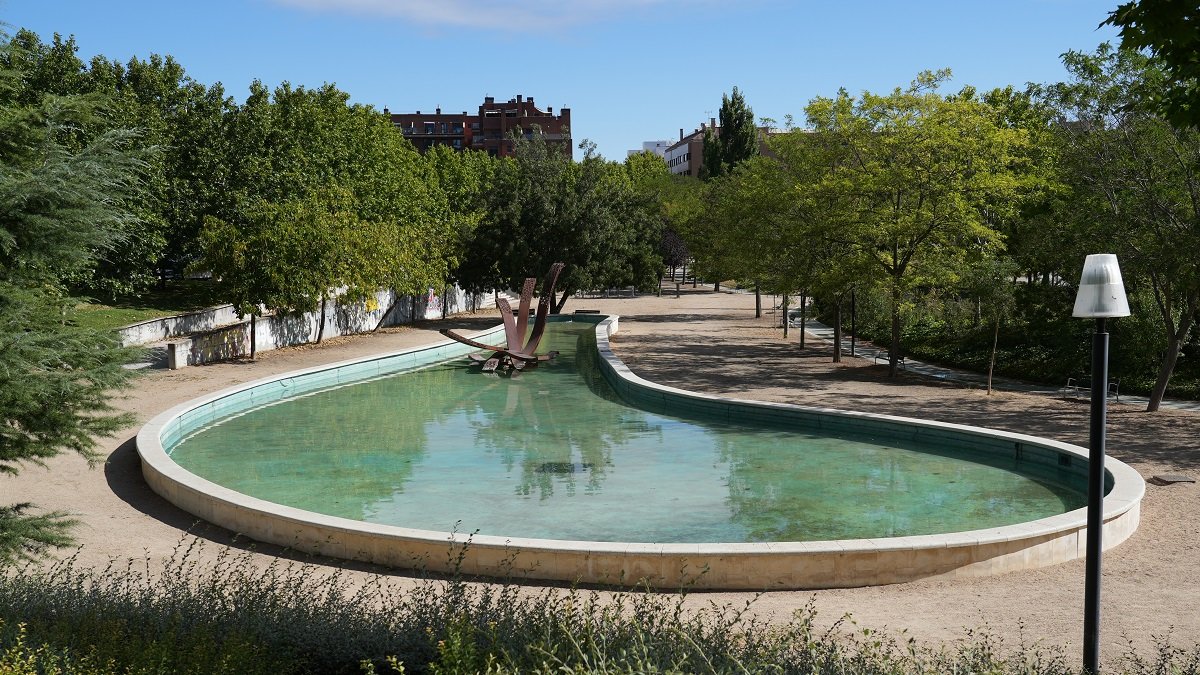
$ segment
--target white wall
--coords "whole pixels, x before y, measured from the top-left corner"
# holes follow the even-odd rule
[[[443,308],[447,316],[469,310],[470,294],[455,286],[444,296],[431,292],[414,300],[411,296],[396,296],[389,290],[380,291],[367,301],[348,303],[327,302],[326,312],[317,311],[298,315],[268,315],[255,317],[255,350],[262,351],[315,342],[322,322],[324,326],[323,338],[372,331],[376,328],[410,323],[414,314],[418,320],[443,318]],[[249,317],[237,319],[229,305],[187,315],[192,319],[178,322],[179,317],[158,320],[158,327],[145,326],[154,322],[144,322],[118,330],[126,344],[141,344],[172,337],[171,331],[190,326],[201,327],[190,331],[181,330],[173,335],[187,335],[168,343],[168,366],[173,368],[250,355]],[[477,295],[477,308],[494,306],[494,294]],[[227,317],[233,318],[218,326],[216,320]],[[132,342],[147,337],[144,342]]]

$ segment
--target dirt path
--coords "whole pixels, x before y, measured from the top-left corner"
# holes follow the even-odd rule
[[[695,292],[675,297],[571,301],[566,310],[586,308],[621,314],[621,329],[613,348],[641,376],[673,386],[740,397],[926,417],[1030,433],[1087,445],[1088,405],[1034,394],[984,392],[907,376],[889,381],[884,366],[853,358],[833,365],[829,346],[814,340],[801,350],[794,331],[786,342],[769,315],[755,320],[752,295]],[[860,626],[902,631],[918,639],[953,640],[984,624],[1014,645],[1023,630],[1024,640],[1067,646],[1073,655],[1080,644],[1084,564],[1081,560],[1044,569],[974,580],[929,580],[883,587],[765,594],[755,603],[758,611],[784,617],[814,599],[821,616],[829,623],[848,612]],[[18,477],[0,477],[0,502],[25,501],[78,514],[82,562],[100,565],[114,558],[166,558],[184,537],[207,539],[204,556],[214,556],[224,545],[253,550],[265,560],[281,551],[233,538],[229,532],[202,523],[151,493],[142,480],[133,441],[136,425],[101,443],[106,462],[92,470],[77,456],[54,457],[45,468],[28,467]],[[1104,558],[1102,641],[1105,659],[1122,654],[1128,641],[1145,650],[1152,635],[1173,634],[1181,643],[1195,644],[1200,632],[1200,485],[1179,484],[1171,486],[1148,485],[1139,531]],[[435,341],[440,323],[333,340],[325,345],[263,353],[259,360],[146,373],[119,403],[136,414],[139,424],[172,405],[216,389],[276,373]],[[1109,452],[1146,476],[1178,472],[1200,478],[1200,414],[1168,410],[1149,415],[1132,406],[1114,405],[1109,413]],[[495,324],[494,314],[447,320],[448,327],[475,329]],[[696,602],[746,601],[752,594],[714,593],[696,597]]]

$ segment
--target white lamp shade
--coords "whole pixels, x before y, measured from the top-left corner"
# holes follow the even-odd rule
[[[1130,316],[1130,311],[1116,254],[1093,254],[1086,257],[1073,312],[1073,317],[1084,318],[1108,318]]]

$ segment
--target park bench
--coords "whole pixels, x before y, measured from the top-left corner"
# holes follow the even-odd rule
[[[891,357],[890,351],[886,350],[876,350],[873,357],[875,363],[877,364],[881,362],[890,363]],[[898,367],[903,368],[905,365],[905,357],[901,354],[898,358],[897,363]]]
[[[1082,397],[1090,398],[1091,393],[1092,383],[1090,378],[1068,378],[1066,384],[1058,391],[1065,397],[1075,398]],[[1109,379],[1107,387],[1109,396],[1119,402],[1119,378]]]
[[[623,288],[609,288],[604,290],[603,294],[605,298],[636,297],[636,287],[630,286]]]

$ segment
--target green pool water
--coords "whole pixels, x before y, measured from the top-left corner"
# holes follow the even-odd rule
[[[1014,461],[951,445],[916,447],[911,443],[870,436],[820,436],[793,429],[716,424],[649,413],[619,401],[598,371],[593,323],[552,323],[543,349],[559,349],[560,358],[516,379],[481,374],[464,359],[312,393],[242,412],[199,429],[168,450],[175,461],[191,472],[236,491],[273,502],[333,516],[420,529],[548,539],[641,542],[761,542],[872,538],[953,532],[1015,524],[1066,512],[1084,506],[1083,486],[1073,474],[1043,470],[1037,476],[1019,473]]]

